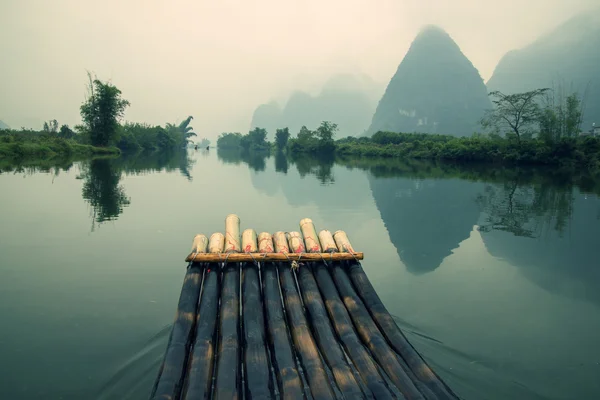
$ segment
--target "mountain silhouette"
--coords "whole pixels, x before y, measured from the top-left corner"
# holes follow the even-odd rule
[[[516,93],[546,87],[563,90],[566,95],[577,90],[584,97],[585,109],[583,119],[582,130],[588,130],[593,122],[600,123],[600,8],[577,15],[522,49],[510,51],[501,59],[487,85],[490,91],[498,90],[504,93]]]
[[[258,106],[253,115],[251,123],[251,129],[258,127],[267,129],[269,138],[273,138],[277,128],[288,127],[294,136],[302,126],[306,126],[310,129],[316,129],[322,121],[330,121],[339,125],[338,137],[355,136],[364,134],[371,120],[377,100],[381,91],[378,85],[369,78],[362,75],[339,74],[330,78],[324,85],[319,94],[315,96],[302,91],[293,91],[282,109],[275,101]]]
[[[460,136],[469,136],[479,128],[479,122],[485,110],[491,107],[486,88],[477,70],[447,33],[439,27],[428,26],[418,34],[388,85],[386,90],[378,105],[369,130],[370,134],[380,131],[433,133]]]

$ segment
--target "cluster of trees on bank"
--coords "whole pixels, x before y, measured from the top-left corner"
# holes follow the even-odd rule
[[[377,132],[370,138],[355,138],[349,137],[336,142],[336,152],[340,154],[353,155],[395,157],[422,159],[439,159],[463,162],[487,162],[521,164],[564,165],[578,167],[600,172],[600,138],[589,135],[582,135],[581,127],[583,102],[576,92],[566,96],[560,91],[545,88],[526,92],[507,95],[497,91],[489,93],[495,107],[487,111],[481,122],[484,133],[477,133],[470,137],[457,137],[444,135]]]
[[[59,126],[58,120],[51,120],[44,123],[41,131],[0,129],[0,155],[16,157],[29,156],[39,156],[110,153],[165,150],[182,149],[192,142],[191,138],[197,136],[190,124],[192,116],[177,124],[168,123],[164,126],[128,122],[122,123],[126,110],[130,103],[122,97],[121,91],[109,82],[104,82],[88,74],[89,79],[87,96],[80,108],[82,123],[72,129],[67,125]],[[207,146],[211,143],[206,139],[201,139],[200,146]]]
[[[223,149],[238,149],[244,151],[269,151],[273,149],[280,152],[301,153],[331,153],[335,151],[335,144],[334,137],[338,129],[337,124],[328,121],[324,121],[314,130],[310,130],[306,126],[302,126],[296,137],[291,137],[288,127],[275,130],[275,141],[272,143],[266,140],[268,132],[263,128],[255,128],[245,135],[238,133],[222,133],[217,140],[217,147]]]

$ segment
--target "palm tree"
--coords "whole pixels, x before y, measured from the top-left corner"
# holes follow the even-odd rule
[[[169,123],[166,124],[166,129],[170,134],[175,135],[180,139],[179,142],[186,146],[189,142],[193,142],[189,139],[193,136],[198,136],[193,132],[193,128],[189,124],[194,117],[190,116],[187,118],[178,125],[173,124]]]

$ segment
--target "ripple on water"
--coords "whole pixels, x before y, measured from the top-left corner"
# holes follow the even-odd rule
[[[100,388],[95,398],[102,400],[122,399],[126,400],[131,399],[143,399],[148,397],[152,388],[163,358],[165,350],[172,327],[172,323],[164,327],[147,341],[138,349],[131,354],[112,370],[107,372],[108,378]]]

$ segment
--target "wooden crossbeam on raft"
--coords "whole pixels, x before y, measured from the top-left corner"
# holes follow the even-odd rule
[[[257,253],[222,253],[212,254],[190,253],[185,260],[187,262],[214,263],[228,262],[280,262],[303,261],[309,262],[328,261],[339,261],[360,260],[364,260],[364,254],[360,252],[358,253],[268,253],[263,254]]]

